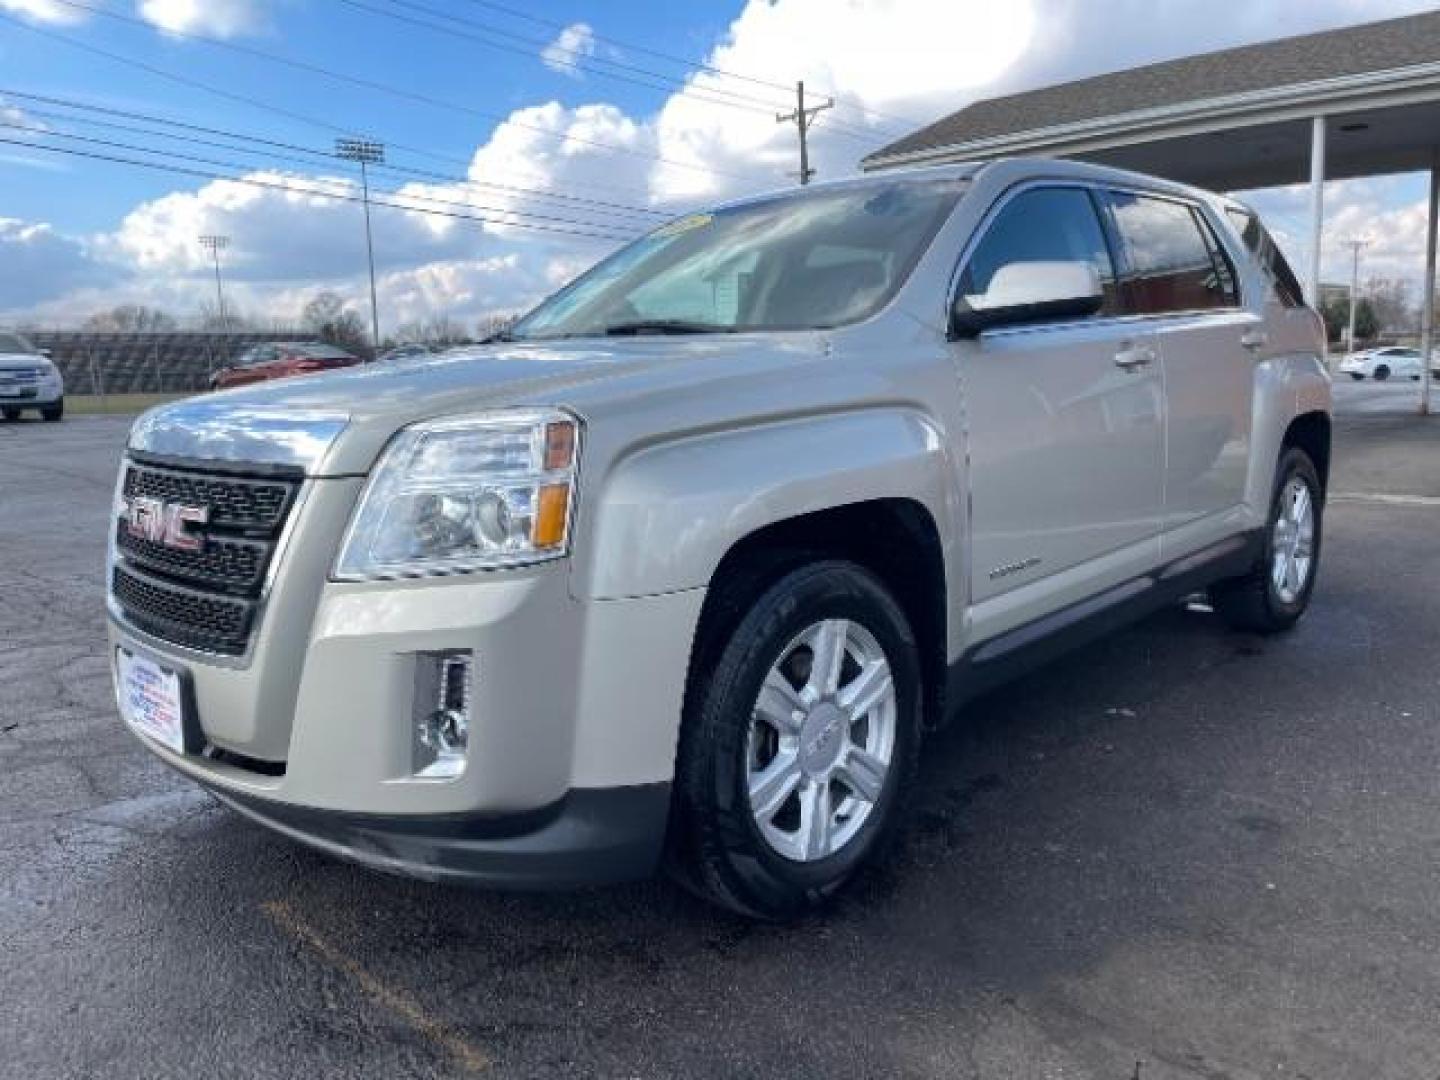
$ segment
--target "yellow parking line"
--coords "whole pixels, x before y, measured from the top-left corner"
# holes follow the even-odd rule
[[[442,1023],[432,1018],[418,1002],[407,994],[387,985],[363,968],[357,961],[343,953],[303,920],[286,901],[267,901],[261,908],[283,931],[310,948],[329,964],[352,978],[366,994],[407,1023],[428,1041],[440,1047],[468,1072],[480,1072],[490,1068],[491,1061],[487,1054]]]

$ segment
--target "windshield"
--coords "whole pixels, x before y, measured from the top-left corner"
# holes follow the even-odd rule
[[[520,340],[633,333],[690,333],[791,330],[833,327],[862,320],[881,308],[898,290],[962,193],[964,182],[953,178],[910,179],[784,196],[677,219],[620,250],[537,307],[514,327],[509,336]]]
[[[0,354],[23,354],[34,355],[38,352],[27,340],[19,335],[6,332],[0,332]]]

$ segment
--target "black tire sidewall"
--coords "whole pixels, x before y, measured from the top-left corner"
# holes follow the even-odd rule
[[[897,832],[904,790],[909,786],[917,758],[922,697],[919,653],[912,630],[899,606],[875,576],[852,562],[828,561],[809,565],[788,574],[765,591],[738,625],[722,651],[708,690],[701,698],[696,730],[683,751],[696,759],[688,763],[690,809],[712,872],[722,876],[724,890],[755,912],[772,917],[792,915],[821,902],[849,881],[862,865],[881,854]],[[784,647],[805,629],[824,618],[845,618],[863,625],[875,637],[889,662],[897,696],[896,742],[883,792],[858,833],[840,852],[808,864],[789,860],[769,846],[750,812],[745,765],[751,712],[764,678]]]

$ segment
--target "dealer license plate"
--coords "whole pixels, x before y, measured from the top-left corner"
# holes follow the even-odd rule
[[[133,729],[179,753],[184,753],[184,708],[180,674],[122,648],[117,648],[116,659],[117,694],[123,718]]]

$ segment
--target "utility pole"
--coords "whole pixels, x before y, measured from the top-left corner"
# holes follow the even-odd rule
[[[834,99],[827,99],[821,104],[806,108],[804,82],[797,81],[797,109],[789,114],[777,114],[776,119],[777,123],[796,123],[798,128],[800,165],[798,177],[801,185],[807,185],[816,172],[809,166],[808,145],[808,132],[817,114],[834,106]]]
[[[362,181],[362,199],[364,210],[372,312],[372,333],[373,347],[377,356],[380,349],[380,342],[374,257],[368,189],[368,164],[384,163],[385,155],[384,144],[372,141],[347,138],[337,138],[335,144],[336,157],[357,162],[360,166]]]
[[[217,312],[225,345],[225,356],[227,364],[229,359],[229,345],[228,341],[229,327],[223,292],[220,263],[220,252],[228,247],[231,238],[224,235],[207,234],[199,236],[199,243],[212,253],[217,294]]]
[[[1358,270],[1361,251],[1370,241],[1362,239],[1352,239],[1346,243],[1352,249],[1352,277],[1350,290],[1347,347],[1350,353],[1355,353],[1355,333],[1358,296],[1359,278]]]

